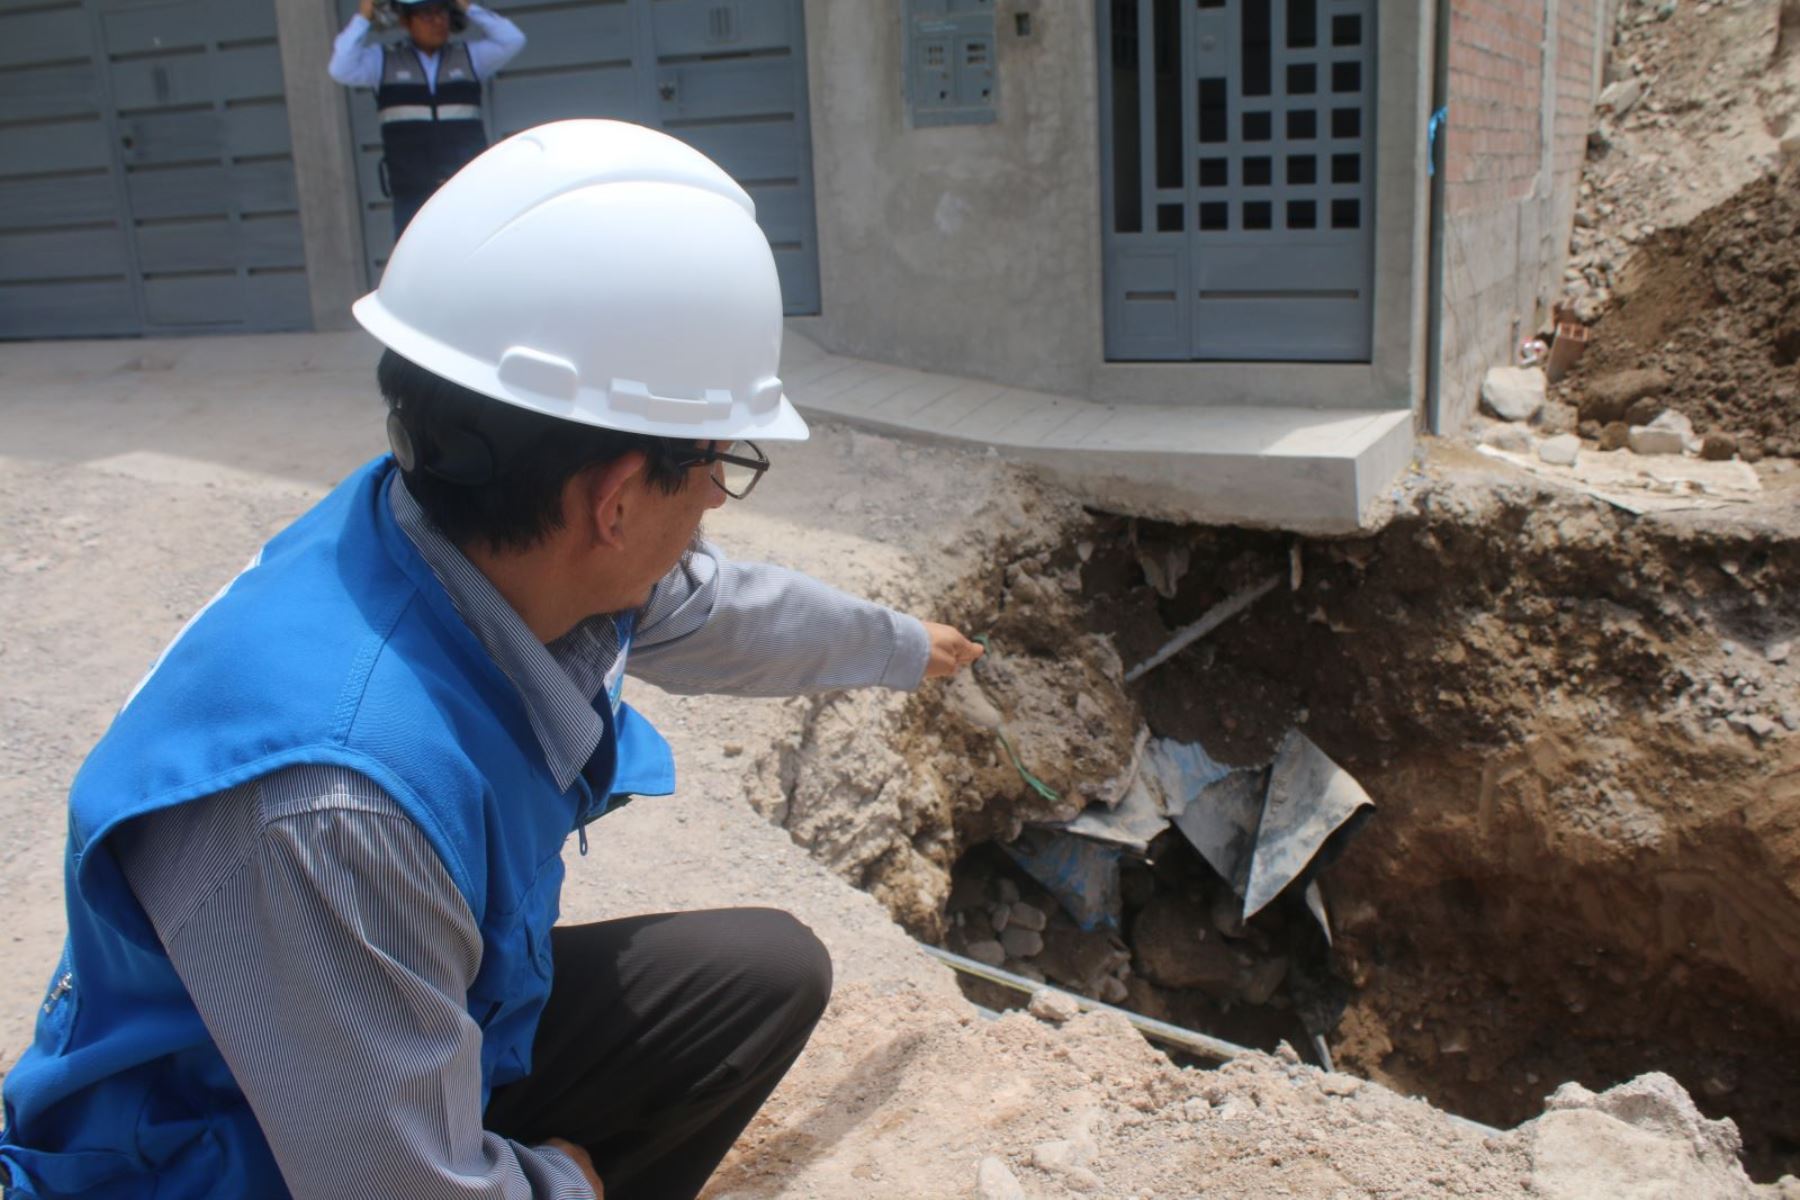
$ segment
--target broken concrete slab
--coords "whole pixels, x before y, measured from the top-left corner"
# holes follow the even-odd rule
[[[1632,453],[1646,456],[1657,455],[1681,455],[1685,449],[1685,439],[1678,430],[1651,425],[1631,426],[1627,438],[1627,445]]]
[[[1709,509],[1754,502],[1763,492],[1761,481],[1753,468],[1741,460],[1714,462],[1677,455],[1640,456],[1625,450],[1585,453],[1574,467],[1557,467],[1523,455],[1516,455],[1487,446],[1477,446],[1478,454],[1507,462],[1545,479],[1558,482],[1634,514]]]

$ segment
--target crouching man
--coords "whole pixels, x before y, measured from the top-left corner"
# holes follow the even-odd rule
[[[450,182],[399,243],[379,289],[356,305],[358,320],[388,348],[378,370],[393,453],[366,464],[282,533],[179,635],[132,694],[72,785],[67,868],[68,942],[39,1012],[34,1043],[6,1080],[0,1159],[12,1196],[95,1200],[396,1197],[693,1197],[801,1050],[830,993],[830,962],[816,938],[788,914],[766,909],[672,913],[556,927],[565,841],[629,797],[668,794],[676,784],[669,746],[620,695],[625,672],[675,691],[763,696],[859,686],[907,688],[970,663],[980,651],[951,627],[924,623],[774,566],[730,562],[697,534],[706,511],[747,498],[770,465],[759,444],[808,436],[777,375],[782,310],[773,259],[746,194],[708,159],[664,135],[609,121],[571,121],[530,130],[493,148]]]

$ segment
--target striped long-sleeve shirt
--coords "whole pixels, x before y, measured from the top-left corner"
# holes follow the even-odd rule
[[[476,919],[421,832],[391,797],[361,774],[336,767],[292,767],[222,793],[141,818],[120,832],[117,845],[123,869],[266,1135],[294,1197],[587,1198],[591,1193],[573,1162],[554,1149],[522,1146],[484,1130],[480,1108],[480,1031],[466,1011],[464,996],[480,964],[481,940]],[[627,660],[629,672],[675,692],[774,695],[865,685],[912,688],[921,680],[930,646],[920,622],[779,567],[731,562],[708,544],[659,582],[638,624]],[[459,612],[521,693],[539,742],[561,786],[571,785],[604,736],[592,703],[621,659],[613,621],[592,619],[549,646],[540,643],[477,568],[432,527],[396,477],[391,494],[396,518],[444,585]]]

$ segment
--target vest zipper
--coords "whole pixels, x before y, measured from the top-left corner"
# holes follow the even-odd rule
[[[585,823],[577,827],[579,852],[581,856],[587,856],[589,851],[588,839],[586,832],[586,826]]]

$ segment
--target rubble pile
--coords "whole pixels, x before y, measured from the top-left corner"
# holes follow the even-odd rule
[[[1638,248],[1665,229],[1686,224],[1776,167],[1800,99],[1794,88],[1794,54],[1781,42],[1781,0],[1624,0],[1618,5],[1615,32],[1579,195],[1563,298],[1578,320],[1590,325],[1606,311]]]
[[[1546,437],[1578,431],[1587,444],[1648,454],[1687,454],[1716,460],[1800,457],[1800,308],[1794,300],[1800,277],[1800,48],[1800,37],[1784,32],[1780,0],[1627,0],[1621,7],[1575,216],[1561,308],[1578,322],[1592,324],[1591,347],[1577,369],[1550,389],[1548,402],[1522,418],[1484,392],[1484,408],[1506,420],[1529,420]],[[1539,448],[1511,434],[1493,434],[1491,444],[1522,455]]]
[[[1559,399],[1577,408],[1583,433],[1598,440],[1611,425],[1642,426],[1669,410],[1680,414],[1704,440],[1712,439],[1711,457],[1800,457],[1800,166],[1800,162],[1774,177],[1756,181],[1688,226],[1662,232],[1640,249],[1634,280],[1596,330],[1590,352],[1558,391]]]

